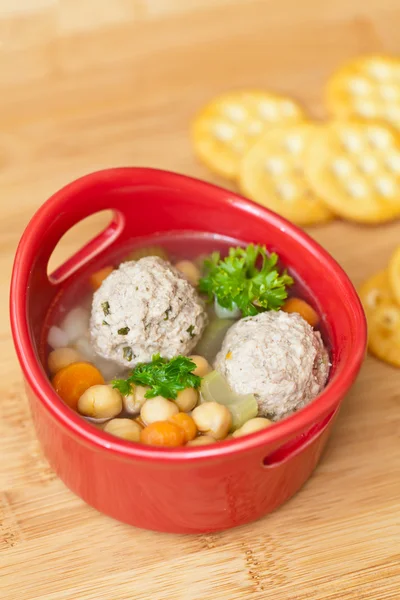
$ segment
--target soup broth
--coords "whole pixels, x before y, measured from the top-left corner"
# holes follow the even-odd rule
[[[93,263],[89,272],[77,274],[57,299],[48,318],[46,367],[55,388],[64,401],[84,417],[109,433],[130,441],[165,446],[200,445],[246,434],[271,425],[275,419],[267,412],[261,412],[257,394],[247,390],[244,383],[240,389],[233,389],[220,373],[212,369],[228,330],[244,316],[238,310],[228,313],[214,300],[206,304],[208,323],[190,354],[202,364],[186,372],[187,380],[194,384],[178,391],[175,398],[159,394],[149,395],[149,388],[137,379],[132,384],[132,394],[120,394],[125,384],[115,384],[115,380],[126,381],[139,368],[116,362],[102,355],[94,348],[89,321],[95,287],[101,287],[102,276],[107,276],[122,263],[156,255],[162,259],[185,270],[184,276],[196,284],[198,277],[204,276],[204,259],[218,250],[222,259],[228,256],[230,248],[247,247],[238,240],[217,235],[188,232],[171,233],[138,239],[107,257],[107,261]],[[305,305],[305,320],[315,317],[314,330],[319,332],[327,349],[329,344],[323,326],[323,320],[308,291],[289,267],[294,283],[287,288],[288,298],[294,299],[293,310],[288,308],[282,319],[292,323],[287,314],[302,312]],[[161,356],[158,364],[151,364],[139,374],[144,381],[151,375],[164,378],[169,367],[167,359]],[[184,355],[174,359],[182,370],[188,369],[188,360]],[[127,360],[136,351],[128,346],[124,355]],[[264,311],[255,317],[254,323],[264,320]],[[122,337],[130,328],[126,326],[117,331]],[[222,427],[208,427],[209,421],[213,420]],[[104,306],[104,323],[108,327],[106,319],[109,308]],[[91,403],[104,408],[91,412]],[[277,269],[281,274],[285,268],[278,261]],[[190,378],[197,372],[195,384]],[[115,404],[107,413],[107,404]],[[261,325],[255,329],[259,336]],[[229,351],[226,358],[228,372]],[[169,319],[167,310],[164,320]],[[75,399],[69,401],[69,395]]]

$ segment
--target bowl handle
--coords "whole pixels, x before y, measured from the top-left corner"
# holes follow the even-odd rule
[[[87,262],[111,246],[122,235],[125,230],[126,217],[124,207],[125,202],[117,201],[113,193],[115,189],[115,181],[118,177],[118,171],[122,171],[119,178],[129,180],[127,169],[115,170],[117,173],[103,172],[96,177],[92,175],[83,177],[66,186],[54,194],[36,213],[28,225],[21,240],[17,255],[23,252],[35,257],[36,266],[40,268],[41,272],[47,273],[48,264],[52,253],[63,236],[75,225],[87,217],[104,210],[113,210],[113,216],[109,225],[62,265],[53,272],[48,279],[52,286],[57,285],[68,278]]]
[[[302,452],[307,447],[314,443],[319,437],[321,437],[326,428],[336,419],[339,409],[337,409],[331,412],[320,421],[314,424],[306,431],[293,437],[264,458],[263,463],[264,468],[269,469],[275,468],[289,461]]]
[[[110,222],[103,231],[89,241],[54,271],[48,275],[49,280],[52,285],[57,285],[63,282],[69,278],[84,265],[107,249],[119,238],[124,226],[125,221],[121,213],[117,211],[113,211],[113,216]],[[51,257],[51,253],[47,260],[47,264]],[[90,214],[94,214],[99,211],[95,211]]]

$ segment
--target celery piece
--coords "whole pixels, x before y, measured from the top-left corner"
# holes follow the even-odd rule
[[[231,390],[225,378],[218,372],[214,370],[203,378],[200,388],[201,398],[201,402],[216,402],[224,405],[230,410],[232,417],[232,425],[231,430],[234,431],[239,428],[250,419],[256,417],[258,413],[258,404],[253,394],[246,394],[240,395]]]
[[[240,318],[241,314],[241,313],[236,304],[233,304],[233,308],[232,309],[228,309],[223,307],[218,304],[217,298],[215,298],[214,303],[214,307],[215,313],[218,319],[236,319]]]
[[[236,322],[232,319],[214,319],[207,325],[203,334],[199,342],[193,352],[193,354],[201,355],[205,358],[212,364],[221,346],[226,333],[231,326]]]

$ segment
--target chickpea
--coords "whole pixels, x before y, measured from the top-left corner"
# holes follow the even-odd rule
[[[182,260],[175,264],[176,269],[178,269],[187,280],[195,287],[198,285],[201,275],[199,268],[192,262],[188,260]]]
[[[181,412],[188,412],[192,410],[197,405],[199,398],[199,394],[197,390],[193,388],[187,388],[177,393],[177,397],[174,401],[177,406]]]
[[[123,403],[125,411],[130,414],[135,415],[139,414],[141,409],[144,403],[149,399],[145,398],[145,394],[149,389],[149,387],[142,386],[138,385],[132,385],[132,393],[127,396],[123,396]]]
[[[160,396],[147,400],[143,405],[140,412],[140,416],[145,425],[160,421],[167,421],[175,414],[179,413],[179,408],[175,403]]]
[[[94,385],[86,390],[80,397],[78,401],[78,411],[83,415],[94,418],[112,418],[116,416],[121,412],[123,407],[121,394],[115,389],[107,385]]]
[[[216,402],[206,402],[196,407],[192,413],[192,417],[199,431],[211,435],[218,440],[225,438],[228,433],[232,423],[232,418],[229,409],[225,406]]]
[[[106,424],[102,430],[122,439],[127,440],[134,442],[139,442],[142,429],[138,423],[133,420],[125,418],[114,418],[106,423]]]
[[[243,424],[241,428],[237,429],[232,435],[234,438],[243,436],[263,429],[268,427],[274,423],[268,419],[260,417],[256,417],[247,421],[247,422]]]
[[[73,363],[82,361],[82,358],[78,351],[73,348],[67,347],[59,348],[54,350],[49,354],[48,359],[48,368],[51,375],[54,375],[63,368]]]
[[[203,377],[213,370],[212,369],[212,368],[208,362],[204,357],[197,355],[192,355],[188,357],[196,364],[196,368],[193,372],[193,374],[199,376],[199,377]]]
[[[214,437],[206,435],[202,435],[202,436],[197,437],[190,441],[186,443],[186,446],[201,446],[216,443],[216,439]]]

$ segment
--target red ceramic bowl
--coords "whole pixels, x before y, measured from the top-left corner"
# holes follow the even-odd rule
[[[356,293],[346,274],[330,256],[304,233],[277,215],[229,191],[177,174],[143,168],[123,168],[102,171],[84,177],[58,191],[39,209],[24,232],[16,254],[11,287],[11,320],[14,342],[23,373],[38,437],[52,467],[69,488],[98,510],[117,519],[139,527],[169,532],[207,532],[229,528],[254,520],[277,508],[299,490],[317,465],[341,403],[357,375],[365,352],[366,330],[364,315]],[[171,449],[159,449],[122,441],[94,428],[67,407],[54,392],[39,357],[46,314],[58,295],[73,280],[76,269],[90,269],[90,265],[105,263],[107,254],[136,237],[171,230],[214,232],[250,242],[262,243],[275,249],[309,289],[322,315],[330,344],[333,364],[329,383],[321,395],[305,408],[269,429],[235,440],[206,447]],[[49,278],[46,273],[49,258],[63,234],[85,217],[104,209],[115,210],[112,223]]]

